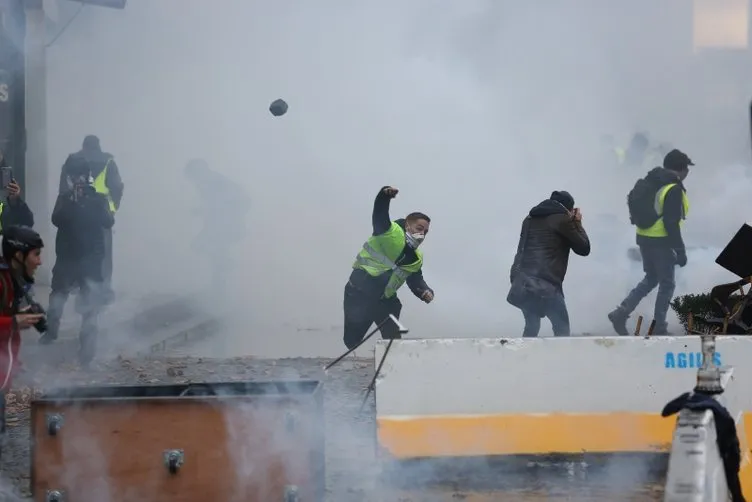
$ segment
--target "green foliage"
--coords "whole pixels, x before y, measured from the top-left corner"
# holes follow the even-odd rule
[[[703,331],[717,326],[708,324],[703,321],[707,317],[716,317],[717,315],[714,311],[714,302],[708,292],[703,294],[691,294],[675,297],[670,304],[677,316],[684,329],[688,329],[689,314],[693,314],[693,327],[695,331]]]

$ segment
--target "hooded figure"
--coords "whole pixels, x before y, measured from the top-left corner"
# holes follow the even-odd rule
[[[588,256],[591,250],[589,239],[581,223],[581,213],[574,206],[574,198],[567,191],[554,191],[549,198],[532,208],[527,217],[523,220],[517,252],[510,273],[511,288],[506,301],[522,310],[525,320],[524,337],[538,337],[541,317],[548,317],[552,324],[554,336],[570,336],[569,318],[563,292],[563,283],[567,270],[570,251],[581,256]]]
[[[60,195],[69,189],[68,180],[72,169],[76,169],[82,162],[87,165],[90,173],[94,190],[107,198],[110,211],[114,214],[119,209],[124,191],[124,185],[117,165],[112,154],[102,151],[99,138],[93,135],[89,135],[84,138],[81,150],[68,156],[61,170],[59,189]],[[103,295],[107,304],[114,300],[114,293],[111,285],[113,265],[112,254],[112,229],[107,229],[104,234],[105,242],[105,255],[102,263],[104,284]]]

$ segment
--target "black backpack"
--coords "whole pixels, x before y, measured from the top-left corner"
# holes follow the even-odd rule
[[[655,197],[658,191],[661,187],[645,178],[638,180],[633,188],[629,193],[627,197],[627,202],[631,223],[639,228],[649,228],[660,218],[655,209]]]

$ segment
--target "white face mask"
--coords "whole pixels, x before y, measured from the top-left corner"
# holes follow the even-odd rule
[[[405,235],[407,245],[416,250],[424,240],[426,235],[423,233],[410,233],[408,228]]]

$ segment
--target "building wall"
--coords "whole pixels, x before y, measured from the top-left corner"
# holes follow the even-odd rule
[[[0,25],[0,147],[9,165],[13,166],[15,177],[23,184],[25,180],[24,172],[25,162],[24,129],[24,64],[23,57],[24,15],[21,0],[7,0],[0,4],[0,14],[2,18]]]

